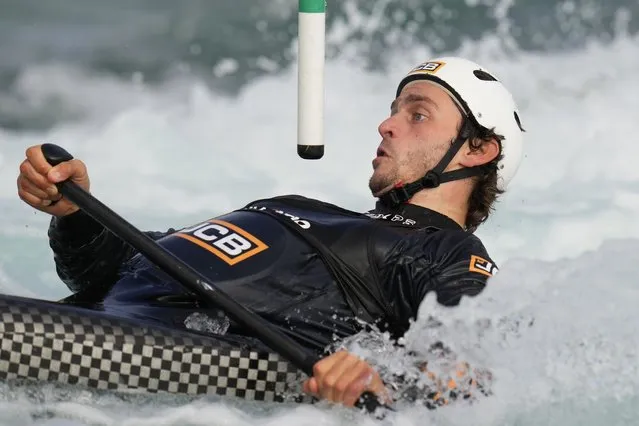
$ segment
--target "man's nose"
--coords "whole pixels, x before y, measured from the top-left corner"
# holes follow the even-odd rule
[[[396,126],[395,124],[396,120],[396,116],[390,116],[381,122],[378,127],[378,131],[382,138],[392,138],[396,133]]]

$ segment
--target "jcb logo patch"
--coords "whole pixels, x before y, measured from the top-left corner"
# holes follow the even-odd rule
[[[240,228],[228,222],[213,219],[190,228],[184,229],[177,233],[176,236],[186,239],[209,251],[230,265],[234,265],[267,249],[269,247],[254,236]]]
[[[433,61],[423,63],[414,68],[409,74],[420,73],[427,73],[432,74],[436,73],[439,69],[445,65],[445,62]]]
[[[498,268],[493,263],[473,254],[470,260],[470,264],[469,271],[479,273],[491,277],[498,272]]]

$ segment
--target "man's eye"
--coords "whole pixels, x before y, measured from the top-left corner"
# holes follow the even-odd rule
[[[428,118],[427,117],[425,114],[419,113],[413,113],[413,115],[412,117],[414,121],[422,121]]]

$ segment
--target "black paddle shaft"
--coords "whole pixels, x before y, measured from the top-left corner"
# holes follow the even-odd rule
[[[313,365],[320,360],[291,338],[274,328],[271,324],[243,306],[213,285],[205,277],[168,251],[147,235],[140,231],[89,193],[70,180],[56,184],[60,193],[118,237],[129,244],[188,289],[197,294],[208,302],[215,304],[226,312],[233,320],[256,333],[265,344],[305,372],[309,377],[313,375]],[[72,160],[73,156],[59,146],[46,143],[41,146],[42,152],[48,163],[55,166],[62,162]],[[370,392],[364,392],[357,403],[358,407],[364,407],[372,413],[380,404],[375,395]]]

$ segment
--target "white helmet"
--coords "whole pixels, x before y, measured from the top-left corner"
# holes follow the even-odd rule
[[[410,81],[426,79],[437,83],[450,93],[462,107],[473,122],[504,137],[501,143],[501,152],[503,156],[497,167],[498,180],[496,185],[504,191],[518,169],[522,157],[523,143],[523,132],[517,107],[511,94],[497,78],[483,67],[471,61],[456,57],[442,57],[426,61],[414,68],[403,78],[398,87],[396,97]]]

